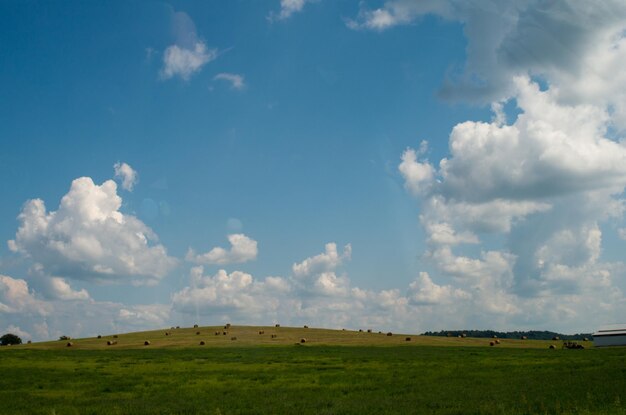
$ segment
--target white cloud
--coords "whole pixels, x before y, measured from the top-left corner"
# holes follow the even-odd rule
[[[269,277],[264,281],[255,281],[252,275],[239,271],[235,271],[229,274],[224,270],[219,270],[214,276],[205,276],[203,266],[193,267],[190,273],[190,281],[191,285],[172,295],[172,303],[175,310],[190,314],[210,314],[236,316],[242,319],[252,320],[265,318],[270,319],[275,315],[281,300],[290,289],[289,282],[279,277]]]
[[[243,234],[232,234],[227,236],[231,246],[230,251],[220,247],[215,247],[208,252],[203,254],[197,254],[190,248],[185,258],[189,261],[201,264],[211,264],[224,265],[236,263],[242,263],[255,260],[258,254],[257,241],[254,240]]]
[[[28,283],[22,279],[15,279],[8,276],[0,275],[0,313],[20,313],[28,315],[31,314],[42,316],[49,314],[50,308],[43,302],[35,298],[34,294],[29,290]]]
[[[308,258],[299,263],[294,263],[292,267],[292,271],[295,277],[299,278],[334,270],[336,268],[341,265],[344,260],[350,260],[352,249],[350,244],[345,245],[342,255],[338,254],[336,243],[329,243],[325,245],[325,252],[321,254]]]
[[[24,206],[19,216],[20,225],[14,240],[9,241],[10,249],[29,258],[38,265],[40,271],[47,275],[60,275],[74,279],[105,281],[129,281],[135,284],[154,283],[164,277],[176,264],[176,260],[168,256],[164,246],[153,243],[158,239],[153,231],[137,218],[120,212],[122,200],[117,194],[115,181],[107,180],[101,185],[94,184],[91,178],[83,177],[73,181],[70,190],[62,199],[58,210],[47,212],[42,199],[29,200]],[[67,295],[71,295],[58,280],[55,286]],[[73,293],[79,297],[85,294]]]
[[[175,76],[180,76],[183,80],[187,80],[196,72],[197,72],[206,64],[217,58],[218,53],[216,49],[208,49],[205,43],[201,42],[197,42],[193,47],[188,49],[175,45],[169,46],[165,51],[163,57],[163,67],[161,71],[161,75],[162,79],[169,79]]]
[[[289,18],[295,13],[302,11],[305,5],[316,0],[280,0],[280,10],[279,13],[271,12],[268,18],[271,21],[280,20],[284,20]]]
[[[618,0],[605,0],[587,1],[582,5],[577,1],[539,2],[534,0],[474,1],[445,0],[437,1],[389,0],[381,7],[373,10],[361,5],[357,18],[346,21],[349,28],[381,31],[412,23],[424,15],[432,14],[462,24],[467,41],[467,59],[462,72],[448,79],[441,90],[442,95],[451,99],[466,99],[487,102],[508,98],[513,92],[512,78],[519,75],[537,75],[549,78],[552,84],[563,90],[563,99],[574,99],[575,103],[586,102],[612,105],[615,109],[615,119],[622,129],[626,127],[626,92],[626,78],[619,70],[626,62],[624,31],[626,27],[626,5]]]
[[[160,72],[161,79],[166,80],[178,76],[184,80],[188,80],[195,73],[200,71],[204,65],[216,59],[218,55],[218,49],[209,49],[204,41],[198,37],[195,24],[189,16],[183,12],[175,12],[172,16],[172,29],[175,35],[175,43],[166,48],[163,54],[163,66]]]
[[[420,272],[419,276],[409,285],[409,292],[408,296],[411,303],[418,305],[432,305],[452,302],[458,299],[462,300],[471,298],[470,294],[460,289],[456,289],[449,285],[441,286],[443,285],[434,284],[427,272]]]
[[[132,167],[126,163],[118,162],[114,164],[115,177],[121,180],[122,184],[122,188],[128,191],[132,191],[135,185],[138,181],[138,175],[136,171]]]
[[[243,75],[236,74],[230,73],[219,73],[212,79],[216,80],[220,80],[228,82],[231,84],[231,88],[241,90],[245,88],[245,81]]]
[[[431,13],[447,15],[450,13],[450,7],[445,1],[437,0],[414,1],[410,0],[403,0],[399,1],[387,1],[382,8],[371,10],[364,7],[362,2],[359,13],[356,19],[349,19],[345,22],[349,28],[357,30],[362,29],[381,31],[391,28],[398,25],[408,24],[420,16]]]

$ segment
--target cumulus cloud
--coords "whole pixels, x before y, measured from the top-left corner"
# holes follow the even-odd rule
[[[163,54],[163,66],[160,73],[161,78],[165,80],[178,76],[184,80],[188,80],[195,73],[200,71],[204,65],[216,59],[218,55],[217,49],[209,49],[204,41],[199,38],[197,34],[195,25],[189,16],[183,12],[176,12],[173,16],[173,29],[176,39],[175,43],[166,48]]]
[[[465,99],[489,102],[509,97],[513,92],[514,87],[510,80],[519,75],[534,75],[546,77],[563,90],[563,98],[582,102],[607,103],[614,106],[622,129],[626,124],[625,109],[626,94],[622,93],[626,80],[616,68],[621,67],[626,61],[624,33],[626,17],[626,5],[618,0],[606,1],[589,1],[582,5],[574,0],[554,2],[531,0],[516,1],[512,0],[494,2],[489,0],[467,2],[454,0],[435,1],[389,0],[380,8],[372,9],[362,4],[356,18],[346,21],[349,28],[380,31],[415,22],[421,17],[430,14],[461,23],[468,43],[466,64],[462,71],[447,79],[441,90],[442,96],[452,99]]]
[[[43,201],[39,199],[28,200],[18,217],[20,224],[15,239],[8,242],[10,250],[33,260],[39,271],[47,275],[57,275],[80,280],[131,282],[135,284],[155,283],[165,276],[176,264],[176,260],[168,256],[165,248],[156,242],[157,235],[136,217],[119,212],[123,200],[117,195],[117,187],[115,181],[109,180],[98,186],[88,177],[82,177],[73,181],[69,192],[63,197],[57,210],[48,212]],[[84,292],[70,293],[60,279],[53,284],[61,295],[85,296]]]
[[[241,90],[245,88],[245,81],[243,75],[236,74],[230,73],[219,73],[212,79],[219,80],[228,82],[231,84],[231,88]]]
[[[327,243],[325,246],[325,252],[312,257],[307,258],[299,263],[294,263],[292,267],[292,272],[296,278],[304,277],[325,272],[332,271],[343,263],[344,260],[349,260],[351,257],[352,249],[350,244],[347,244],[344,248],[343,253],[339,256],[336,243]]]
[[[43,316],[49,314],[50,309],[46,304],[35,297],[34,293],[29,290],[28,283],[22,279],[16,279],[4,275],[0,275],[0,313],[14,313],[33,314]]]
[[[231,246],[229,250],[219,247],[215,247],[208,252],[203,254],[197,254],[190,248],[187,253],[186,260],[200,264],[212,264],[223,265],[248,262],[256,259],[258,252],[257,241],[254,240],[243,234],[232,234],[227,236]]]
[[[114,164],[115,178],[120,179],[122,184],[122,188],[128,191],[132,191],[135,185],[138,181],[138,175],[136,171],[132,167],[126,163],[118,162]]]

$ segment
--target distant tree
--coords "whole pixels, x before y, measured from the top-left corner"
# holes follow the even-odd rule
[[[21,338],[16,335],[9,333],[8,333],[0,337],[0,345],[4,346],[8,345],[12,345],[21,344],[22,342]]]

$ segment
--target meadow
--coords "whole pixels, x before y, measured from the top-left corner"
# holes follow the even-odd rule
[[[549,342],[504,340],[492,348],[485,339],[439,338],[399,335],[333,330],[237,327],[230,328],[227,335],[214,335],[221,327],[202,327],[118,335],[115,346],[105,346],[112,337],[72,340],[73,345],[68,348],[66,340],[2,348],[0,355],[0,413],[41,414],[334,414],[390,413],[449,414],[626,414],[626,348],[571,350],[546,348]],[[298,342],[306,336],[306,343]]]

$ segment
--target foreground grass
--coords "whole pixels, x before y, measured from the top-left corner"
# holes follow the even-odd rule
[[[280,346],[154,348],[89,350],[76,348],[48,349],[13,348],[0,353],[0,412],[31,414],[136,414],[266,414],[298,413],[311,414],[413,413],[430,414],[626,414],[626,349],[561,350],[477,347],[445,347],[412,345],[364,346],[296,346],[292,344]]]

